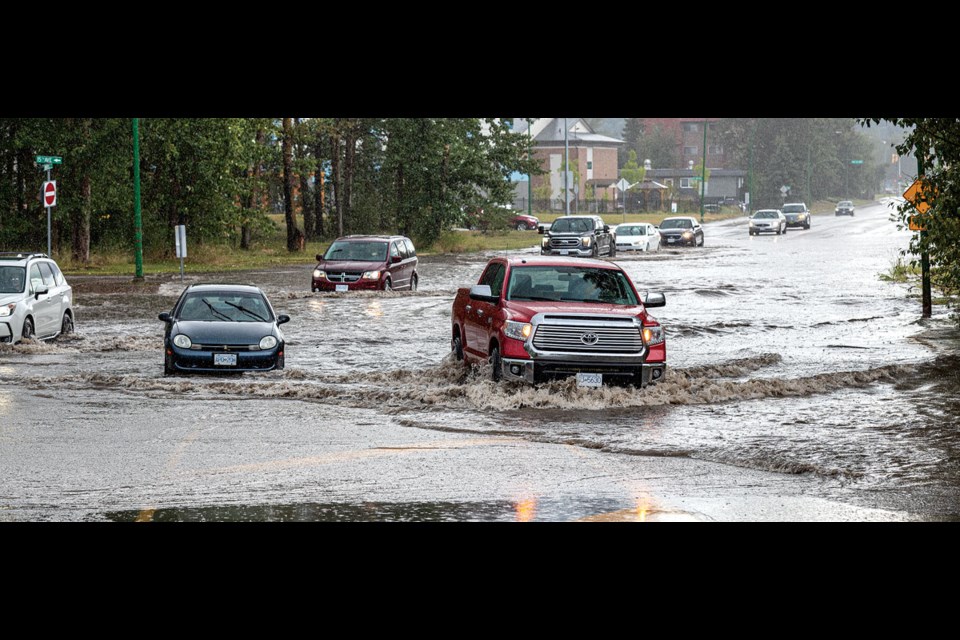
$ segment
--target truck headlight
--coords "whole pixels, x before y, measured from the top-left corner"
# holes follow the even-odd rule
[[[0,306],[0,317],[7,317],[12,315],[16,307],[16,303],[11,303],[11,304]]]
[[[659,344],[664,342],[664,332],[662,327],[658,325],[653,326],[644,326],[642,330],[642,335],[644,343],[648,346]]]
[[[528,323],[512,321],[507,321],[504,328],[504,332],[506,336],[519,340],[524,340],[530,336],[532,332],[532,325]]]
[[[313,271],[313,277],[314,279],[318,279],[325,278],[326,276],[325,271],[317,269]]]
[[[265,336],[260,340],[259,345],[260,349],[263,350],[271,349],[277,345],[278,341],[274,336]]]
[[[381,272],[379,271],[374,271],[364,272],[362,275],[362,279],[367,280],[379,280]]]
[[[541,244],[542,248],[547,248],[549,245],[549,238],[545,236],[542,240]]]
[[[591,246],[592,241],[592,237],[585,237],[583,238],[582,239],[582,246],[587,247]]]
[[[176,346],[184,349],[188,349],[192,346],[192,342],[190,338],[184,334],[179,334],[174,337],[173,342]]]

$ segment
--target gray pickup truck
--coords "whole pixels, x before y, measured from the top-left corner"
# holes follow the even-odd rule
[[[609,228],[599,216],[563,216],[554,221],[547,232],[540,226],[539,231],[544,234],[541,246],[541,255],[588,257],[597,257],[601,255],[613,258],[616,253],[616,244],[615,237]]]

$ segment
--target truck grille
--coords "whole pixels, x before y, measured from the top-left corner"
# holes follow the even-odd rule
[[[332,282],[339,283],[350,283],[358,281],[363,273],[361,272],[345,272],[335,273],[327,272],[327,279]]]
[[[579,238],[552,238],[550,241],[550,249],[574,249],[580,247],[580,242]]]
[[[533,342],[534,348],[544,351],[572,353],[583,352],[621,354],[637,354],[643,352],[644,347],[640,331],[631,320],[604,320],[600,322],[585,320],[580,320],[567,324],[545,323],[538,326]]]

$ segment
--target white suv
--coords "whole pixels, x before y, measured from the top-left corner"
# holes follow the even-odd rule
[[[55,262],[42,253],[0,253],[0,342],[16,343],[25,338],[46,339],[54,338],[63,333],[71,333],[74,328],[74,318],[72,308],[72,290]]]

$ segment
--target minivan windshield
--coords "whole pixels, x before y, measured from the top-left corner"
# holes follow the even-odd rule
[[[386,261],[387,255],[388,243],[381,241],[335,241],[328,249],[323,259],[327,261],[347,261],[380,262]]]

